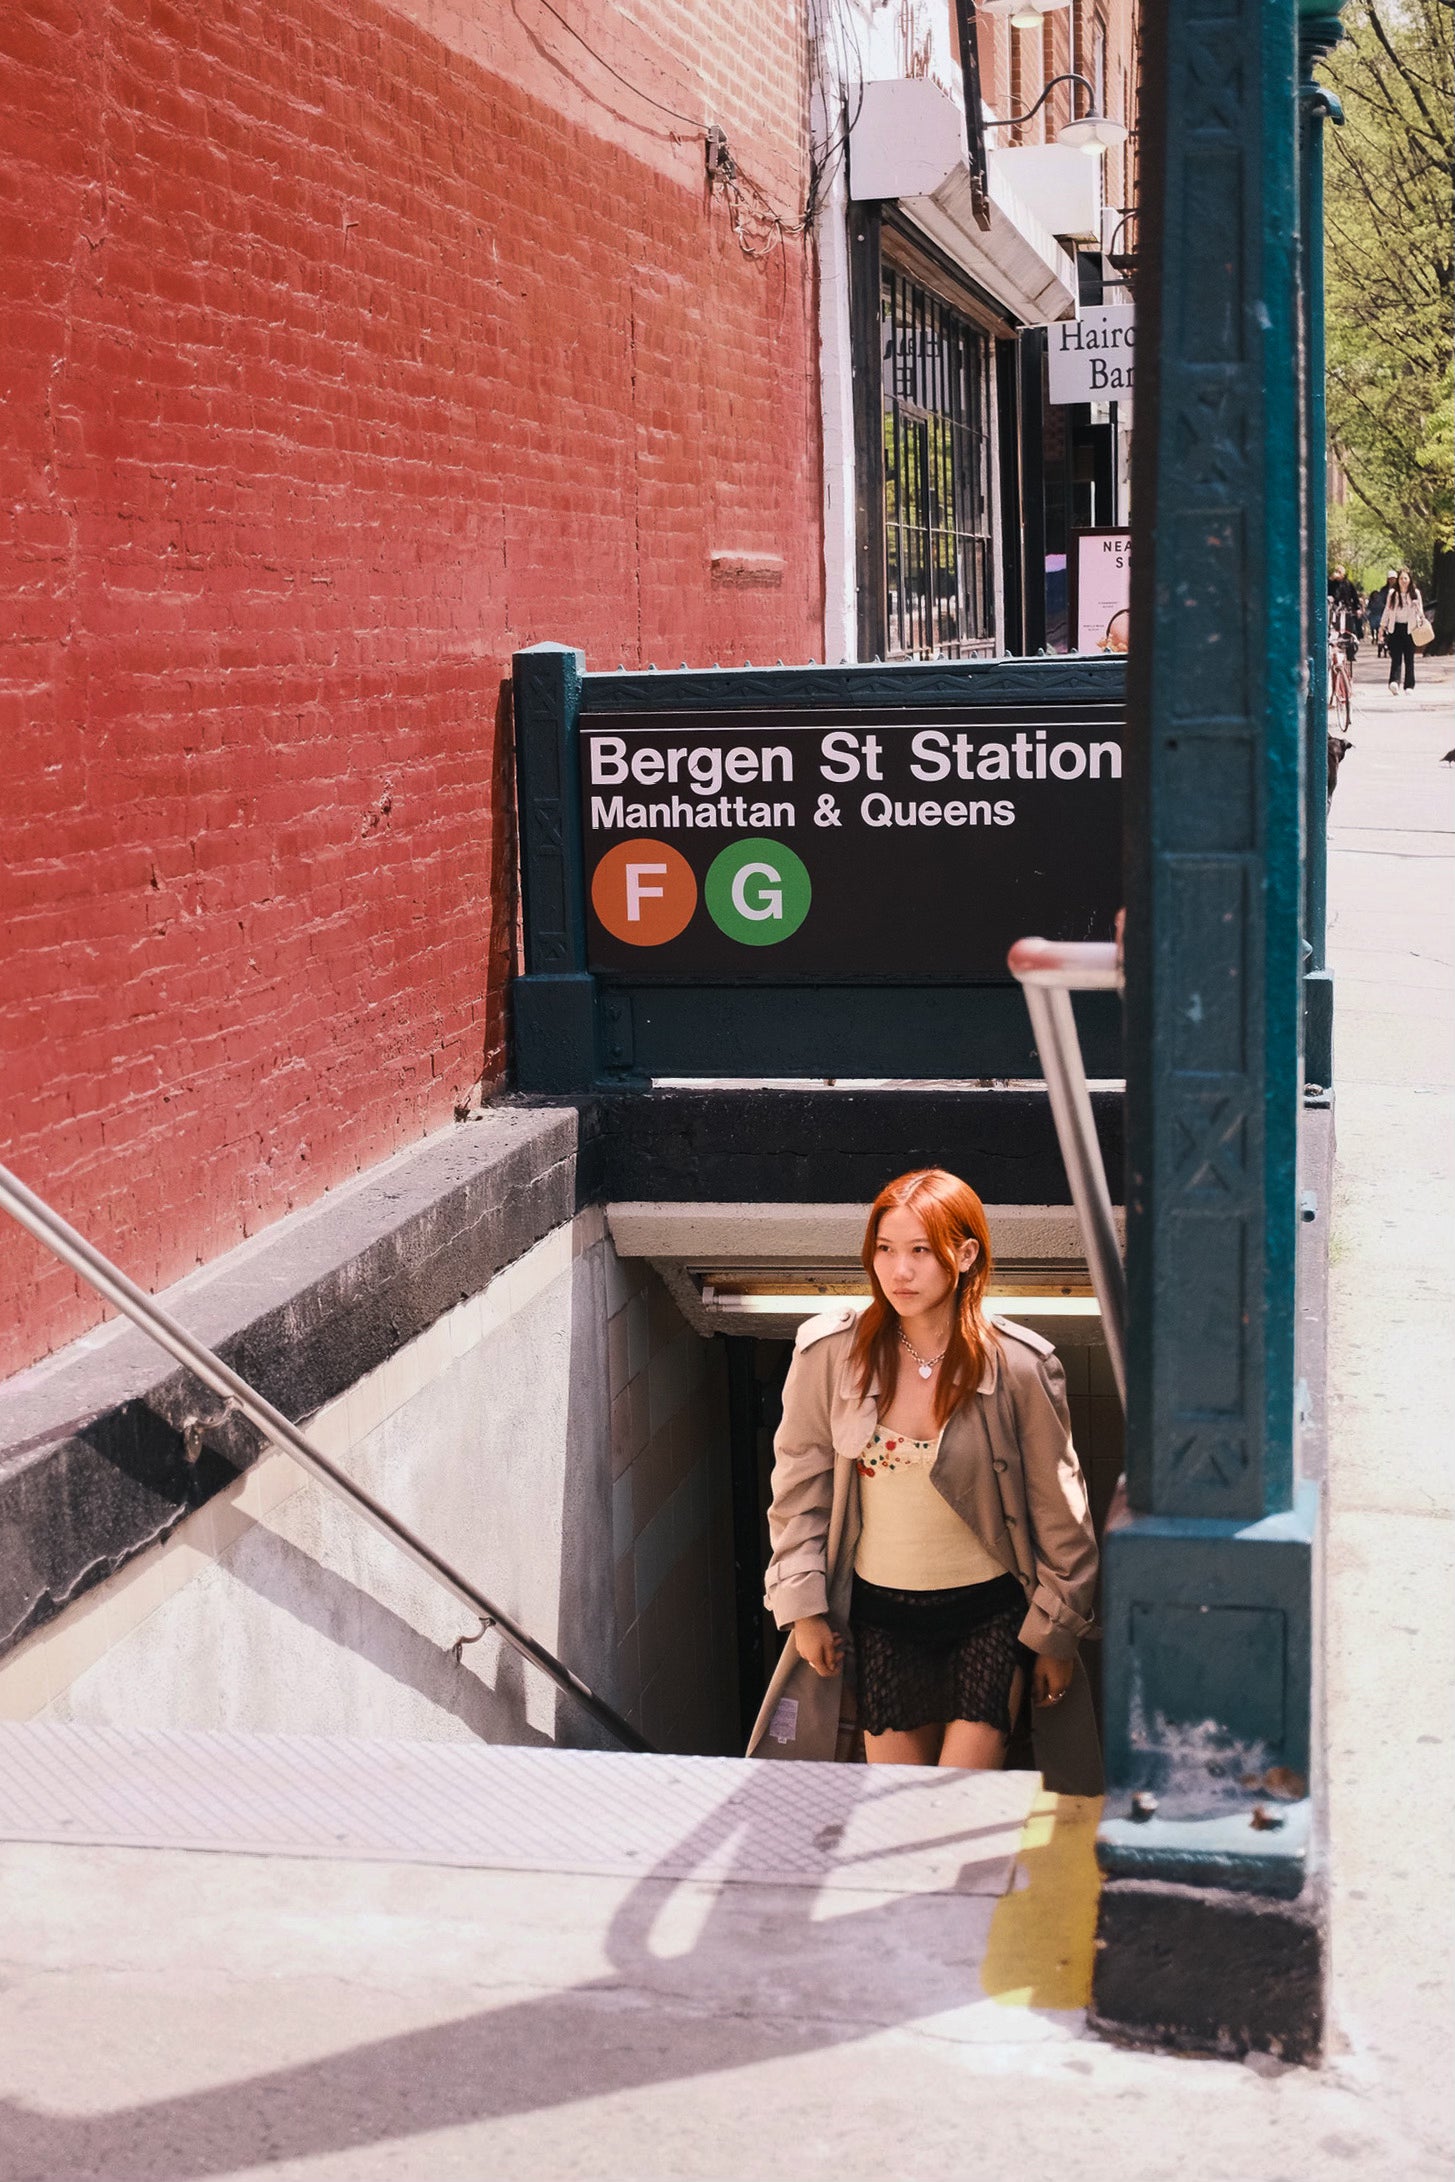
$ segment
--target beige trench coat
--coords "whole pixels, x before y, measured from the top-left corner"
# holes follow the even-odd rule
[[[856,1314],[846,1308],[810,1319],[800,1329],[784,1392],[783,1417],[775,1442],[766,1605],[788,1636],[749,1744],[749,1756],[828,1760],[845,1754],[851,1723],[844,1720],[844,1676],[821,1677],[796,1653],[791,1624],[818,1614],[845,1631],[860,1522],[857,1460],[877,1425],[875,1389],[862,1399],[849,1362]],[[978,1392],[956,1410],[944,1430],[930,1479],[1003,1569],[1019,1578],[1028,1602],[1020,1639],[1032,1651],[1072,1660],[1091,1625],[1098,1556],[1082,1472],[1072,1443],[1062,1370],[1051,1343],[1010,1321],[991,1320],[995,1332]],[[1080,1660],[1064,1703],[1032,1711],[1036,1761],[1049,1787],[1061,1793],[1100,1794],[1104,1781],[1089,1688]]]

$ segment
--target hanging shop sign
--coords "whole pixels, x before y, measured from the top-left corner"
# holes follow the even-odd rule
[[[1083,306],[1077,319],[1057,322],[1048,328],[1048,399],[1053,406],[1132,399],[1134,391],[1135,311],[1126,305]]]
[[[578,653],[544,645],[516,655],[514,688],[526,968],[513,987],[518,1080],[525,1090],[561,1092],[664,1076],[1001,1077],[1037,1072],[1024,1010],[1005,964],[1010,945],[1029,933],[1065,940],[1110,939],[1121,898],[1124,663],[1109,656],[665,674],[584,674]],[[1118,1016],[1096,1003],[1089,1029],[1092,1074],[1118,1074]]]
[[[1072,533],[1071,625],[1074,650],[1080,652],[1124,655],[1128,648],[1131,550],[1131,535],[1126,530],[1088,529]]]

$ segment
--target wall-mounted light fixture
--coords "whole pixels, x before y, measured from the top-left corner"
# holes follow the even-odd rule
[[[1044,16],[1070,6],[1070,0],[982,0],[979,12],[987,15],[1008,14],[1012,28],[1030,31],[1041,29]]]
[[[1011,26],[1017,29],[1036,31],[1040,30],[1045,15],[1070,4],[1070,0],[1022,0],[1022,4],[1016,6],[1010,16]]]
[[[1036,103],[1023,113],[996,119],[985,119],[982,126],[986,129],[1017,126],[1033,118],[1060,83],[1079,85],[1087,94],[1089,106],[1085,114],[1064,124],[1057,132],[1056,142],[1077,148],[1094,158],[1104,157],[1107,150],[1126,141],[1129,133],[1124,125],[1104,115],[1097,109],[1094,89],[1088,79],[1078,73],[1065,73],[1050,79]]]

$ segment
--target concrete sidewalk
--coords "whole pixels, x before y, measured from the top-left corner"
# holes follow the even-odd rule
[[[1455,1392],[1455,770],[1439,761],[1455,744],[1455,662],[1419,660],[1417,691],[1390,696],[1385,664],[1368,655],[1357,664],[1352,739],[1330,816],[1330,960],[1336,979],[1337,1182],[1331,1270],[1327,1698],[1333,1901],[1333,2040],[1329,2068],[1451,2155],[1454,2012],[1449,1840],[1455,1789],[1450,1696],[1455,1677],[1455,1593],[1451,1567]]]
[[[1332,880],[1340,1179],[1334,1236],[1327,1697],[1332,1844],[1334,2028],[1320,2072],[1123,2053],[1087,2038],[1070,1984],[1063,1907],[1081,1900],[1088,1830],[1022,1840],[1025,1887],[990,1899],[810,1895],[804,1888],[102,1847],[0,1847],[0,2182],[181,2182],[203,2176],[302,2182],[717,2182],[1066,2182],[1431,2182],[1450,2173],[1450,1733],[1451,1110],[1455,1076],[1455,774],[1436,762],[1455,740],[1449,667],[1423,664],[1416,698],[1391,700],[1360,671],[1352,752],[1335,799]]]

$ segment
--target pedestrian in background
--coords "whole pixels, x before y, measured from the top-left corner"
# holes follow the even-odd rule
[[[1328,582],[1328,594],[1331,610],[1337,612],[1341,611],[1349,617],[1347,625],[1355,635],[1360,635],[1364,604],[1360,590],[1348,576],[1343,566],[1336,566]]]
[[[1376,655],[1380,657],[1386,656],[1387,648],[1382,629],[1382,619],[1390,591],[1397,579],[1397,570],[1391,568],[1387,572],[1384,584],[1370,594],[1367,610],[1367,627],[1376,640]]]
[[[1381,620],[1381,629],[1387,643],[1390,666],[1389,688],[1393,692],[1399,691],[1401,667],[1403,671],[1403,688],[1407,691],[1414,689],[1415,631],[1427,625],[1423,601],[1408,568],[1401,567],[1387,596]]]

